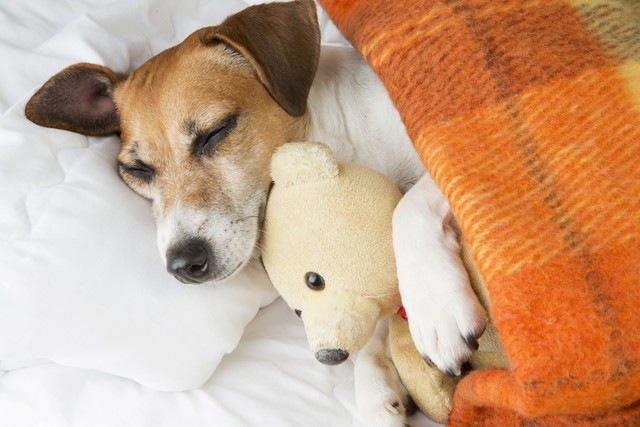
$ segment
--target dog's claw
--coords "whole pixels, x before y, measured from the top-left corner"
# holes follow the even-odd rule
[[[473,368],[471,363],[470,362],[466,362],[462,365],[461,370],[461,375],[467,375]]]
[[[462,365],[469,360],[473,354],[479,347],[478,337],[482,334],[486,321],[486,314],[475,298],[466,299],[462,298],[458,300],[451,300],[451,306],[454,302],[460,306],[444,310],[440,306],[435,306],[428,300],[419,301],[414,299],[413,304],[405,303],[405,307],[409,320],[409,328],[415,344],[422,357],[429,366],[435,365],[440,371],[451,377],[456,377],[460,375]],[[419,306],[431,306],[431,310],[421,310]],[[436,317],[433,312],[440,313]]]
[[[474,351],[478,350],[479,346],[479,344],[475,336],[473,335],[468,335],[463,337],[463,338],[465,342],[469,348],[470,349]]]
[[[432,368],[438,369],[442,372],[449,377],[454,378],[461,375],[462,372],[461,367],[449,367],[445,369],[441,369],[427,356],[423,354],[422,357],[427,365],[431,367]]]
[[[457,377],[461,375],[461,370],[458,368],[452,369],[454,368],[449,368],[451,369],[448,369],[443,373],[449,377],[453,378]]]
[[[423,358],[425,362],[429,367],[433,368],[437,367],[436,366],[432,360],[427,356],[426,355],[422,355]]]
[[[400,413],[398,409],[398,408],[400,405],[401,404],[397,401],[396,401],[392,403],[387,402],[385,405],[385,408],[390,412],[395,415],[399,415]]]

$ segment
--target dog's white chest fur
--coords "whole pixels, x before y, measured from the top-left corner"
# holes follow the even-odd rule
[[[403,192],[409,189],[425,171],[424,167],[413,147],[398,113],[388,96],[384,87],[378,78],[353,48],[325,46],[322,51],[319,66],[309,97],[308,103],[311,122],[311,130],[309,140],[322,142],[330,146],[339,161],[358,163],[372,168],[382,173],[396,183]]]

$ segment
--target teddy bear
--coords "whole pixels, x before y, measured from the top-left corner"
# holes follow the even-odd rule
[[[383,318],[388,323],[389,349],[393,363],[404,386],[420,410],[436,422],[444,423],[451,409],[453,392],[459,378],[451,378],[425,362],[413,344],[407,322],[403,318],[392,241],[392,214],[402,195],[391,181],[377,171],[352,163],[338,163],[328,146],[320,143],[296,142],[281,146],[272,156],[271,171],[273,184],[266,207],[262,240],[262,260],[270,279],[281,296],[302,320],[311,350],[320,362],[330,365],[341,363],[363,348],[372,337],[376,326]],[[506,367],[508,362],[500,344],[496,329],[490,323],[479,341],[480,346],[470,362],[473,369],[491,366]],[[488,295],[466,249],[463,254],[477,294],[486,309],[490,309]]]

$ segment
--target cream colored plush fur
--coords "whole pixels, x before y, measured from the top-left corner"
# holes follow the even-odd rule
[[[393,254],[391,217],[401,194],[392,183],[382,175],[370,169],[354,164],[337,164],[328,146],[311,143],[296,143],[283,146],[272,158],[272,175],[274,182],[267,207],[263,242],[263,261],[271,279],[283,297],[292,308],[301,311],[311,349],[315,352],[328,348],[344,350],[351,354],[362,348],[372,334],[378,319],[394,312],[401,305]],[[326,285],[322,291],[311,290],[305,283],[305,274],[315,272],[323,277]],[[360,191],[360,188],[375,188],[377,191]],[[350,197],[334,197],[343,194]]]
[[[337,163],[329,147],[316,143],[290,143],[278,149],[272,158],[272,176],[274,183],[267,206],[264,233],[262,243],[264,264],[274,285],[291,308],[298,312],[303,321],[311,349],[322,362],[319,354],[324,350],[336,350],[350,356],[364,348],[363,353],[367,353],[367,345],[387,345],[402,383],[395,390],[407,390],[423,412],[436,421],[444,423],[451,408],[452,395],[457,379],[451,378],[425,363],[413,344],[407,323],[395,314],[401,305],[392,239],[392,215],[402,195],[392,182],[377,172],[358,165]],[[474,355],[472,365],[477,368],[504,363],[505,359],[494,329],[490,326],[480,341],[481,350]],[[367,407],[367,397],[377,395],[364,387],[358,387],[358,372],[375,373],[380,361],[365,355],[355,361],[366,366],[356,369],[356,391],[360,408]],[[379,321],[390,316],[390,341],[386,340],[386,330],[381,333],[383,341],[371,339]],[[403,396],[397,396],[399,406],[388,405],[388,416],[404,420]],[[322,277],[322,287],[311,288],[306,281],[309,272]],[[486,293],[479,291],[480,299],[487,305]],[[471,270],[471,277],[480,279],[475,270]],[[363,385],[371,386],[371,381],[362,381]],[[368,353],[380,354],[379,350]]]

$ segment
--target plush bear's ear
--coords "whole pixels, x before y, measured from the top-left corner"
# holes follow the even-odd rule
[[[274,182],[281,185],[288,185],[301,183],[318,181],[332,178],[338,175],[339,171],[339,166],[330,148],[324,144],[311,142],[293,142],[284,145],[277,149],[272,158],[271,165],[271,175]]]

